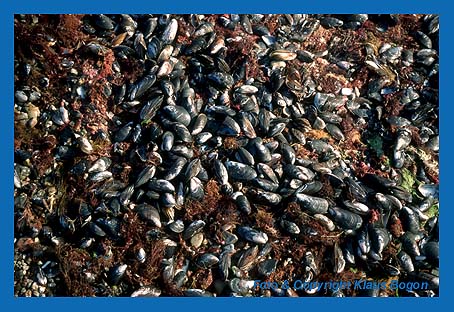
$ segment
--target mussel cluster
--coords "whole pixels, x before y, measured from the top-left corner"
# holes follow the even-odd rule
[[[15,296],[438,296],[439,264],[438,175],[439,132],[438,117],[438,15],[308,15],[304,14],[140,15],[19,15],[15,16],[15,149],[14,153]],[[353,281],[361,279],[381,282],[426,283],[426,289],[305,289],[259,288],[254,281],[276,282]]]

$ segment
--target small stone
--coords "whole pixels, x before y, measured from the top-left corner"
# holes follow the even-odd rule
[[[40,115],[40,109],[36,106],[30,103],[26,105],[25,108],[29,118],[32,119],[38,119]]]
[[[29,96],[29,101],[33,102],[39,100],[41,98],[41,94],[40,93],[36,91],[32,91]]]
[[[15,93],[15,97],[18,102],[23,103],[28,101],[28,97],[24,91],[16,91]]]
[[[39,285],[35,282],[33,282],[31,286],[31,288],[34,292],[35,291],[38,289]]]
[[[351,88],[342,88],[341,90],[341,94],[345,96],[349,96],[352,95],[353,91]]]
[[[91,144],[88,140],[89,139],[83,138],[85,137],[80,137],[79,140],[79,144],[81,151],[87,154],[91,154],[93,152],[93,148]]]
[[[327,217],[325,215],[319,214],[315,214],[313,217],[318,221],[323,224],[323,225],[327,230],[331,232],[335,230],[335,226],[333,222]]]
[[[196,248],[200,247],[203,241],[204,237],[203,233],[196,233],[191,239],[191,245]]]
[[[30,128],[34,128],[37,124],[38,122],[37,118],[32,118],[27,122],[27,126]]]
[[[272,61],[271,64],[272,71],[273,70],[284,68],[286,67],[286,63],[283,61]]]

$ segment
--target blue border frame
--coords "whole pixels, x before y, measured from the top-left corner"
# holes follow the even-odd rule
[[[451,249],[447,241],[451,230],[449,223],[453,222],[452,198],[449,193],[451,179],[454,175],[451,157],[452,141],[448,128],[454,115],[452,100],[452,83],[448,78],[453,72],[453,44],[450,38],[453,33],[454,15],[450,8],[449,1],[435,0],[416,0],[410,1],[382,0],[367,4],[351,0],[340,0],[307,1],[303,3],[287,0],[248,0],[237,3],[233,1],[199,1],[195,3],[190,1],[174,0],[153,2],[149,0],[136,1],[114,0],[102,1],[54,0],[44,1],[23,0],[18,2],[8,1],[0,1],[0,24],[2,43],[0,50],[0,91],[2,102],[0,106],[0,146],[3,147],[0,160],[4,164],[0,181],[0,190],[3,214],[0,218],[0,298],[3,308],[14,310],[19,309],[74,310],[107,308],[117,310],[156,309],[230,309],[252,309],[256,310],[275,309],[297,310],[325,308],[336,309],[336,304],[342,304],[339,308],[358,308],[381,311],[385,308],[424,309],[439,309],[449,302],[454,290],[450,280],[453,276]],[[440,155],[440,199],[443,217],[441,221],[441,254],[440,269],[442,280],[439,298],[389,298],[385,299],[349,298],[338,299],[332,298],[272,298],[268,299],[256,298],[241,299],[237,298],[218,298],[214,299],[188,298],[131,299],[123,298],[51,298],[47,299],[29,298],[14,298],[13,293],[13,213],[13,141],[14,137],[13,122],[13,95],[14,83],[13,78],[14,38],[13,14],[18,13],[124,13],[122,12],[139,13],[276,13],[430,13],[440,14],[440,125],[442,153]]]

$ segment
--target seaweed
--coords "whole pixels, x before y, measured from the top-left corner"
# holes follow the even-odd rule
[[[378,135],[373,135],[367,139],[367,142],[370,148],[374,151],[376,156],[380,158],[380,157],[384,155],[383,147],[383,143],[382,138]]]

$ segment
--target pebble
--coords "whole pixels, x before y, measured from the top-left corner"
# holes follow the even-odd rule
[[[199,248],[201,246],[204,239],[204,237],[203,233],[196,233],[191,239],[191,245],[196,248]]]
[[[15,92],[15,97],[17,101],[23,103],[28,101],[28,97],[24,91],[20,91],[20,90]]]
[[[353,94],[353,90],[350,88],[342,88],[341,90],[341,94],[345,96],[349,96]]]

